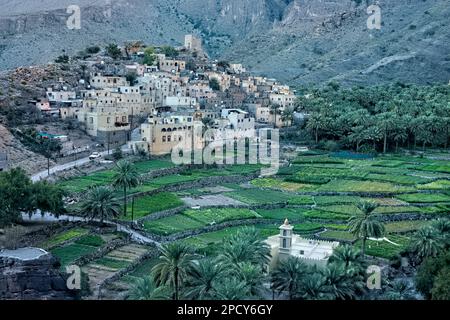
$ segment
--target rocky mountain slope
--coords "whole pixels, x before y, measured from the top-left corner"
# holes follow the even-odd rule
[[[24,65],[50,62],[64,50],[73,54],[89,45],[141,39],[148,43],[181,45],[185,33],[195,33],[203,37],[206,49],[212,57],[244,62],[253,71],[298,85],[320,84],[334,79],[345,84],[370,84],[394,81],[423,83],[436,82],[448,82],[450,78],[450,8],[448,0],[378,0],[382,15],[382,30],[368,30],[366,23],[369,16],[366,11],[371,0],[128,0],[38,0],[0,0],[0,69]],[[66,25],[68,14],[65,9],[72,4],[81,6],[81,30],[69,30]]]

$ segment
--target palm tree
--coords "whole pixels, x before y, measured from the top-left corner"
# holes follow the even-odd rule
[[[379,238],[385,233],[385,228],[383,224],[379,221],[373,211],[379,206],[375,203],[370,201],[363,201],[357,204],[358,209],[362,212],[362,214],[351,217],[349,224],[350,232],[354,234],[357,238],[362,240],[362,250],[361,252],[364,257],[366,242],[367,238],[372,237]]]
[[[270,114],[274,115],[275,128],[276,126],[277,128],[277,115],[280,115],[281,113],[280,108],[281,110],[281,106],[278,104],[274,104],[270,105]]]
[[[219,281],[224,277],[224,270],[223,266],[216,261],[210,258],[206,258],[194,263],[192,269],[188,271],[189,279],[186,285],[188,288],[186,294],[186,296],[192,299],[198,300],[211,298],[213,291],[214,284]]]
[[[309,117],[306,128],[310,131],[314,133],[315,138],[315,142],[318,143],[319,141],[319,133],[326,125],[324,117],[322,114],[314,113]]]
[[[124,199],[123,200],[123,206],[124,210],[123,212],[126,217],[127,213],[127,190],[134,187],[138,186],[140,182],[139,174],[133,165],[129,161],[125,160],[121,160],[116,164],[115,173],[113,180],[113,186],[117,188],[123,188]]]
[[[388,284],[388,286],[387,290],[385,294],[385,298],[388,300],[414,300],[414,296],[415,292],[413,286],[412,286],[405,280],[397,280],[393,282]]]
[[[180,279],[187,279],[189,273],[192,269],[195,256],[191,249],[186,245],[182,243],[172,243],[161,247],[161,255],[159,258],[159,262],[153,267],[152,271],[157,285],[169,285],[174,291],[173,299],[178,300],[181,286]]]
[[[103,223],[105,219],[109,219],[120,215],[120,204],[119,200],[115,197],[114,192],[112,189],[106,186],[99,186],[93,188],[89,190],[84,201],[81,204],[79,211],[81,214],[91,219],[92,220],[96,219],[100,219],[100,223],[104,224]]]
[[[285,125],[285,127],[288,123],[292,123],[292,122],[294,118],[294,109],[290,108],[286,108],[282,111],[281,116],[281,118]]]
[[[446,218],[442,218],[434,221],[431,226],[440,234],[443,235],[449,234],[450,232],[450,220]]]
[[[213,299],[222,300],[243,300],[248,298],[250,294],[250,290],[246,283],[234,277],[223,279],[223,280],[214,285],[214,292]]]
[[[395,113],[391,112],[385,112],[378,115],[377,116],[377,123],[378,127],[382,133],[383,137],[383,153],[386,153],[387,149],[387,144],[388,136],[390,131],[394,125]]]
[[[152,278],[150,277],[143,277],[145,278],[138,279],[133,285],[130,291],[128,299],[133,300],[167,300],[170,295],[167,287],[163,286],[160,287],[156,286]]]
[[[271,278],[272,288],[278,292],[279,294],[286,291],[289,293],[289,299],[292,300],[296,297],[300,288],[301,282],[302,277],[306,275],[307,271],[307,267],[300,259],[293,257],[289,257],[287,260],[281,261],[279,265],[272,273]]]
[[[421,258],[434,257],[438,255],[444,248],[445,244],[441,235],[438,234],[434,228],[430,227],[426,227],[417,231],[413,236],[411,240],[411,247],[413,251]]]
[[[263,284],[266,278],[265,274],[259,265],[256,265],[248,262],[244,262],[238,264],[233,273],[237,276],[236,277],[245,283],[249,289],[250,293],[253,297],[257,297],[261,294],[264,289]]]
[[[352,271],[356,274],[361,274],[365,270],[364,265],[364,260],[360,250],[354,246],[348,245],[340,245],[333,251],[333,255],[329,258],[328,263],[339,263],[343,264],[346,270]]]
[[[313,272],[308,274],[302,279],[300,289],[299,295],[302,299],[311,300],[327,300],[332,298],[332,295],[328,292],[327,283],[327,279],[319,272]]]
[[[264,270],[270,261],[270,249],[266,242],[261,239],[259,233],[255,228],[246,227],[241,229],[236,233],[224,239],[219,257],[219,261],[228,266],[236,266],[242,262],[249,262],[260,266]]]
[[[343,300],[348,299],[354,299],[356,296],[355,292],[355,288],[359,288],[362,287],[362,281],[358,281],[357,279],[347,272],[344,264],[340,263],[332,263],[322,270],[322,273],[325,279],[325,290],[330,296],[333,299]]]

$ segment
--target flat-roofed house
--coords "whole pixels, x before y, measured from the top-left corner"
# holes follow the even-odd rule
[[[267,239],[266,242],[269,246],[271,250],[271,254],[272,258],[270,266],[271,269],[275,268],[279,262],[287,259],[290,257],[296,257],[308,264],[320,266],[325,266],[336,248],[339,246],[339,242],[324,241],[313,239],[306,239],[294,234],[293,231],[294,227],[290,224],[288,220],[286,219],[283,225],[279,227],[280,233]]]

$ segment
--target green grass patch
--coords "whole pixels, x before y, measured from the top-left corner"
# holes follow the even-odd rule
[[[266,219],[272,219],[280,221],[280,225],[287,217],[287,219],[292,220],[299,220],[304,218],[304,212],[306,211],[305,209],[295,208],[281,208],[279,209],[260,209],[256,210],[259,215]]]
[[[332,192],[364,192],[385,193],[406,192],[410,191],[414,191],[414,187],[404,186],[400,186],[392,184],[387,182],[369,181],[345,180],[334,180],[326,184],[321,186],[317,191]]]
[[[47,248],[53,247],[57,245],[59,245],[68,241],[82,236],[88,233],[90,231],[89,230],[81,228],[76,228],[58,234],[53,236],[45,242],[43,246]]]
[[[123,260],[113,259],[107,257],[103,257],[99,259],[93,262],[95,264],[101,265],[112,269],[118,270],[123,269],[130,265],[130,262],[128,261]]]
[[[152,160],[139,162],[134,163],[134,165],[137,171],[141,174],[148,173],[152,171],[169,168],[171,168],[177,166],[172,162],[167,160],[163,160],[155,159],[156,160]]]
[[[199,221],[190,218],[182,214],[178,214],[173,216],[153,221],[148,221],[144,222],[144,229],[148,232],[153,233],[159,235],[168,235],[194,229],[200,228],[205,225]]]
[[[50,250],[51,253],[60,260],[62,267],[64,267],[72,263],[76,260],[86,255],[93,253],[97,248],[92,246],[83,245],[83,244],[74,243],[68,245]]]
[[[96,247],[100,247],[105,244],[105,241],[98,235],[86,235],[75,241],[75,243],[88,246]]]
[[[437,190],[450,190],[450,180],[438,180],[430,183],[424,184],[417,186],[418,189]]]
[[[381,174],[371,173],[365,178],[378,181],[382,181],[391,182],[396,184],[413,185],[417,184],[426,183],[430,181],[431,180],[426,178],[415,176],[401,175],[385,174]]]
[[[334,239],[338,241],[352,241],[356,240],[355,236],[351,233],[346,231],[336,230],[328,230],[320,234],[320,237],[326,239]]]
[[[387,259],[392,259],[403,251],[408,245],[410,240],[409,237],[401,235],[389,234],[391,235],[387,235],[387,238],[394,243],[398,244],[398,246],[385,241],[380,242],[368,240],[366,243],[366,254]],[[361,242],[357,241],[355,244],[356,246],[361,247]]]
[[[402,221],[385,223],[386,232],[389,233],[402,233],[406,232],[415,231],[421,228],[430,224],[432,222],[426,221],[415,220],[411,221]]]
[[[186,210],[183,214],[192,219],[202,222],[204,225],[221,223],[227,221],[243,219],[251,219],[255,218],[260,217],[256,212],[248,209],[238,209],[230,208],[220,209],[212,208],[214,209],[192,210]]]
[[[260,178],[252,181],[251,184],[257,187],[264,188],[269,188],[279,190],[291,191],[292,192],[309,190],[314,189],[314,186],[307,184],[298,183],[294,182],[284,181],[280,179],[270,178]]]
[[[225,195],[229,196],[235,199],[245,203],[253,205],[255,204],[259,204],[282,203],[287,202],[295,196],[279,191],[273,190],[263,190],[255,188],[250,189],[242,189],[238,191],[234,192],[225,193]]]
[[[151,214],[158,212],[175,208],[179,207],[183,205],[183,201],[174,194],[170,193],[162,192],[154,195],[135,198],[134,203],[134,219],[139,219]],[[131,220],[132,216],[132,204],[130,200],[127,209],[127,216],[120,219],[127,220]]]
[[[411,203],[433,203],[446,202],[450,202],[450,196],[446,194],[440,193],[429,194],[421,193],[416,193],[412,194],[406,194],[398,195],[397,198],[404,201]]]

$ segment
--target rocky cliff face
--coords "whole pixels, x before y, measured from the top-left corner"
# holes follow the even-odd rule
[[[61,300],[74,299],[74,295],[67,289],[66,281],[59,271],[59,264],[55,258],[48,254],[33,260],[22,260],[14,258],[0,257],[0,300],[6,299],[11,300]]]
[[[38,3],[33,0],[0,0],[0,36],[0,68],[9,68],[29,64],[45,63],[52,60],[64,50],[73,54],[89,45],[140,39],[148,43],[181,45],[185,33],[195,33],[202,36],[206,48],[212,57],[242,61],[255,72],[279,78],[292,84],[315,84],[335,80],[350,85],[398,81],[424,83],[433,82],[448,82],[450,75],[450,30],[449,26],[450,8],[447,0],[378,0],[382,15],[382,30],[368,30],[366,23],[369,16],[366,11],[367,5],[375,1],[351,0],[120,0],[115,1],[99,0],[94,2],[85,0],[43,0]],[[81,8],[81,30],[70,30],[66,27],[67,5],[77,3]]]

